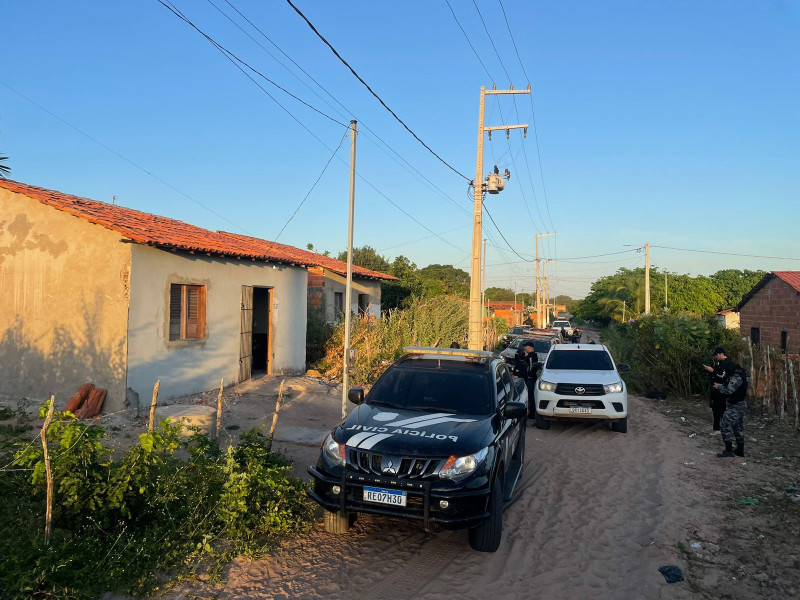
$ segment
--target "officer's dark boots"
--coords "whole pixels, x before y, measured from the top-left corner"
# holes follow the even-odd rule
[[[740,442],[742,443],[737,443],[737,445],[734,451],[734,454],[739,457],[744,457],[744,442]]]
[[[725,450],[721,453],[717,454],[718,457],[735,457],[735,455],[733,451],[733,446],[732,442],[726,442],[725,445]]]

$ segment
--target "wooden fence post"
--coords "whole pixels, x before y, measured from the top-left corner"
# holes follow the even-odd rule
[[[781,373],[781,387],[780,410],[780,419],[784,418],[785,414],[785,407],[787,403],[788,391],[788,368],[787,364],[788,360],[788,356],[786,363],[785,361]]]
[[[224,382],[224,378],[221,378],[217,404],[216,427],[216,437],[218,440],[221,426],[221,417],[223,394]]]
[[[750,360],[750,364],[751,382],[753,382],[753,385],[756,385],[755,376],[755,364],[753,352],[752,343],[749,337],[746,338],[747,342],[747,346],[749,354]],[[755,389],[754,391],[754,397],[755,395]]]
[[[47,433],[53,416],[55,400],[53,395],[51,395],[48,411],[41,432],[41,437],[43,448],[43,457],[45,465],[46,477],[46,500],[45,535],[45,546],[49,546],[51,533],[52,515],[53,481],[47,439]]]
[[[149,417],[148,429],[148,433],[152,433],[154,427],[154,423],[157,400],[160,384],[160,380],[157,380],[154,387],[153,392],[150,410]]]
[[[284,384],[285,380],[282,380],[280,384],[278,397],[274,414],[269,434],[270,440],[270,445],[276,426],[278,418],[279,411],[281,407],[283,396]]]

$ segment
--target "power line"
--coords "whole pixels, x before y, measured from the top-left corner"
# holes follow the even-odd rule
[[[540,179],[547,213],[551,228],[555,230],[549,208],[549,200],[547,196],[542,167],[541,155],[538,136],[538,132],[535,115],[535,108],[531,94],[529,98],[531,106],[533,128],[539,166]],[[531,80],[527,73],[517,47],[502,0],[498,0],[502,11],[509,35],[521,68],[526,79],[527,83],[531,84]]]
[[[297,214],[317,185],[340,148],[348,132],[346,130],[345,132],[336,148],[333,152],[315,181],[302,200],[298,205],[292,214],[283,226],[275,238],[274,243],[278,240],[286,228]]]
[[[522,61],[513,35],[511,31],[510,25],[503,5],[502,0],[498,0],[500,5],[509,34],[511,38],[514,49],[524,75],[527,81],[530,82],[530,78],[529,78]]]
[[[308,103],[274,81],[253,67],[248,63],[210,37],[189,19],[168,0],[156,0],[177,17],[192,27],[213,45],[227,58],[249,78],[252,79],[237,63],[243,65],[280,90],[309,108],[340,126],[347,127],[345,123],[339,121]],[[265,89],[256,82],[252,81],[257,85],[278,104],[283,108]]]
[[[449,0],[445,0],[446,3],[454,19],[469,45],[476,57],[479,62],[486,73],[490,81],[494,84],[494,79],[486,67],[472,43],[469,37],[455,14],[454,10],[450,4]]]
[[[783,260],[800,261],[800,258],[796,257],[787,257],[769,256],[749,254],[714,251],[695,249],[680,248],[654,245],[650,244],[650,248],[657,248],[681,251],[689,252],[702,253],[743,257],[779,260]]]
[[[455,21],[473,52],[489,78],[494,84],[494,79],[486,67],[475,48],[466,32],[458,19],[456,14],[449,0],[445,1]],[[535,231],[540,231],[534,221],[530,210],[528,201],[523,187],[521,185],[520,189],[527,212],[532,225]],[[511,161],[515,171],[517,171],[514,155],[509,141],[507,139],[508,149],[507,153],[511,155]],[[496,95],[495,99],[501,119],[505,121],[500,104],[499,99]],[[539,210],[537,202],[536,208],[543,226],[544,226],[544,221]],[[476,4],[476,9],[478,9],[478,13],[482,21],[483,18]],[[535,201],[535,192],[531,181],[531,188],[533,192]],[[488,36],[488,31],[484,21],[484,27]],[[493,146],[490,144],[493,156],[494,156]],[[495,228],[500,232],[499,228],[495,223]],[[504,64],[502,69],[506,70]],[[524,150],[524,142],[522,147]],[[498,161],[495,158],[495,163]],[[508,248],[511,248],[510,243]],[[501,157],[505,155],[505,152]],[[529,178],[530,181],[530,173]]]
[[[15,93],[49,115],[116,156],[120,159],[146,174],[175,192],[201,207],[241,231],[251,236],[254,235],[242,227],[195,198],[184,192],[135,162],[94,137],[43,106],[23,93],[4,82],[0,81],[3,86]]]
[[[456,169],[446,161],[429,146],[400,118],[351,66],[316,28],[304,14],[293,4],[291,0],[286,1],[307,24],[317,36],[320,40],[324,42],[334,54],[368,90],[393,117],[421,144],[434,156],[441,162],[451,170],[469,182],[471,179]]]
[[[481,12],[476,1],[477,0],[473,0],[473,3],[479,16],[488,37],[500,64],[510,83],[512,81],[511,77],[507,70],[499,53],[495,45],[492,37],[488,30],[488,28]]]
[[[232,9],[283,55],[345,111],[349,116],[344,115],[321,96],[261,44],[250,35],[237,23],[211,0],[207,0],[212,6],[230,21],[272,58],[313,93],[340,115],[357,120],[360,126],[370,132],[383,146],[370,139],[368,135],[362,133],[366,138],[395,162],[420,180],[425,182],[445,199],[465,214],[469,214],[464,207],[457,203],[452,197],[447,194],[400,154],[328,90],[260,29],[257,25],[228,0],[224,0]],[[397,160],[399,158],[402,163]]]
[[[182,20],[189,24],[211,43],[243,73],[299,124],[322,145],[331,152],[332,150],[320,138],[278,101],[262,86],[258,82],[236,63],[226,50],[209,36],[204,33],[167,0],[156,0],[161,4]],[[387,201],[409,218],[442,241],[462,252],[464,251],[439,235],[409,213],[380,190],[358,172],[357,176]],[[341,162],[349,167],[348,163],[339,157],[337,157]]]

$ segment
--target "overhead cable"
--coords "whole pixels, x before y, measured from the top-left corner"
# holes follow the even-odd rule
[[[788,257],[770,256],[739,253],[726,252],[695,249],[680,248],[656,245],[651,244],[649,248],[657,248],[689,252],[702,253],[743,257],[779,260],[783,260],[800,261],[800,257]]]
[[[351,72],[381,104],[411,135],[436,158],[451,170],[469,182],[471,179],[459,171],[447,162],[420,138],[384,101],[354,69],[339,53],[331,44],[316,28],[297,6],[290,0],[285,0],[306,23],[322,42],[326,44],[333,53]]]
[[[0,81],[2,85],[18,95],[49,115],[127,163],[146,174],[170,189],[216,216],[241,231],[249,235],[253,235],[244,228],[190,195],[176,187],[157,175],[130,159],[120,153],[106,144],[51,111],[21,92],[2,81]]]

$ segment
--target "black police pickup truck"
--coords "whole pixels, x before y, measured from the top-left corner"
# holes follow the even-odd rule
[[[469,543],[474,550],[489,552],[497,550],[501,539],[503,508],[512,496],[523,467],[528,400],[524,382],[513,379],[506,364],[491,352],[432,348],[404,348],[404,356],[388,367],[365,397],[362,388],[349,389],[348,398],[358,407],[325,438],[317,465],[308,469],[314,480],[309,495],[325,509],[325,527],[329,532],[345,533],[359,512],[422,520],[427,529],[434,522],[446,528],[469,528]]]

